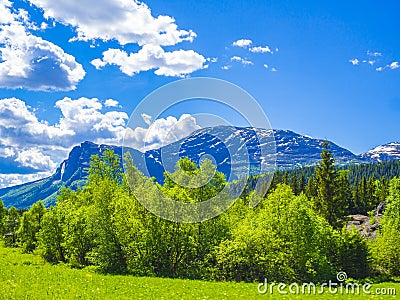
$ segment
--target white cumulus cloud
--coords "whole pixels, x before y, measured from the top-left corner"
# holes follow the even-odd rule
[[[252,40],[248,39],[240,39],[232,43],[232,45],[238,47],[242,47],[244,48],[250,46],[252,44]]]
[[[268,47],[270,46],[255,46],[257,47],[253,47],[249,49],[250,52],[257,53],[268,53],[273,54],[273,51]]]
[[[229,59],[233,62],[239,62],[243,64],[244,65],[253,65],[253,62],[244,58],[243,58],[239,56],[234,56]]]
[[[119,67],[122,72],[130,76],[137,74],[142,71],[146,71],[155,69],[155,75],[172,76],[177,76],[181,77],[203,68],[206,61],[206,58],[192,50],[180,50],[169,52],[165,52],[160,46],[150,45],[146,45],[136,53],[131,53],[129,54],[123,50],[117,49],[110,49],[104,52],[102,59],[96,59],[91,62],[98,70],[108,65],[115,65]]]
[[[151,116],[147,114],[143,113],[142,115],[141,113],[141,116],[145,123],[149,126],[151,125],[152,121],[152,116]]]
[[[352,59],[348,61],[353,65],[358,65],[359,64],[359,60],[356,58]]]
[[[87,140],[99,143],[120,144],[124,135],[127,116],[126,112],[114,111],[103,112],[103,104],[96,98],[91,99],[82,97],[78,99],[65,98],[56,102],[56,108],[60,108],[61,114],[59,121],[54,124],[50,124],[45,120],[39,120],[36,115],[35,109],[25,104],[22,100],[15,98],[0,99],[0,157],[6,159],[16,167],[27,168],[32,171],[43,172],[53,172],[57,164],[65,158],[73,146]]]
[[[49,155],[45,155],[37,148],[31,148],[33,149],[24,150],[18,153],[17,158],[14,160],[22,165],[20,166],[28,167],[39,170],[53,170],[56,166],[56,164],[54,163]]]
[[[104,113],[101,111],[103,106],[97,98],[88,98],[82,97],[78,99],[72,99],[68,97],[56,102],[56,107],[60,109],[62,113],[59,123],[55,125],[64,132],[71,132],[72,136],[71,139],[79,143],[83,141],[88,140],[98,143],[118,143],[122,140],[125,126],[128,115],[124,112],[112,111]]]
[[[119,106],[119,102],[117,100],[111,99],[107,99],[104,104],[105,104],[106,107],[117,107]]]
[[[393,70],[394,69],[396,69],[400,67],[399,62],[396,61],[392,62],[389,66],[389,68]]]
[[[99,0],[94,3],[92,0],[28,0],[33,4],[43,9],[45,17],[53,19],[63,24],[72,26],[77,35],[70,41],[89,41],[93,42],[97,40],[108,41],[117,41],[120,45],[137,44],[142,47],[137,53],[128,53],[124,50],[118,49],[109,49],[103,52],[103,57],[94,59],[92,63],[98,70],[108,65],[114,65],[119,66],[121,71],[131,77],[140,72],[155,69],[155,75],[182,77],[193,72],[207,67],[205,58],[193,50],[185,50],[165,51],[163,46],[173,46],[185,41],[192,42],[197,35],[191,30],[179,29],[173,17],[164,15],[153,16],[151,10],[145,3],[132,0]]]
[[[73,26],[77,34],[74,39],[82,41],[87,41],[99,39],[105,41],[116,40],[122,45],[130,43],[136,43],[140,45],[152,44],[153,45],[168,46],[175,45],[183,41],[192,41],[197,35],[191,30],[185,30],[179,29],[173,17],[164,15],[153,17],[151,10],[145,3],[132,0],[91,0],[28,0],[33,4],[43,9],[45,17],[54,19],[64,24]]]
[[[158,148],[164,145],[169,144],[185,137],[194,131],[200,129],[200,127],[196,122],[196,118],[188,114],[182,114],[179,119],[169,115],[167,118],[160,118],[148,123],[149,127],[147,128],[139,127],[127,129],[124,141],[125,145],[143,151]],[[151,120],[151,116],[144,114],[143,118],[146,120]]]
[[[0,87],[7,88],[26,88],[32,90],[71,90],[75,89],[77,84],[84,78],[85,72],[82,66],[78,63],[72,55],[65,53],[62,48],[29,32],[28,29],[35,29],[30,21],[26,11],[20,9],[17,14],[12,11],[12,3],[8,1],[0,1]]]
[[[0,174],[0,188],[4,188],[17,185],[23,184],[23,183],[35,181],[49,176],[51,175],[51,172],[36,172],[38,173],[28,174],[17,174],[19,173],[11,174]]]

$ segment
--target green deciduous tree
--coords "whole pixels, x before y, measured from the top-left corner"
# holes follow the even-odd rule
[[[41,223],[41,229],[38,235],[38,253],[45,259],[50,262],[55,263],[62,262],[66,262],[64,238],[64,233],[65,219],[64,214],[59,205],[53,207],[45,214]]]
[[[36,248],[38,244],[38,234],[41,229],[42,223],[43,218],[46,212],[46,209],[41,201],[34,203],[28,211],[24,212],[21,218],[19,228],[17,232],[18,239],[21,246],[24,252],[33,252]]]
[[[122,174],[120,157],[111,150],[104,150],[102,157],[93,156],[90,164],[89,173],[88,184],[85,188],[85,197],[91,200],[92,205],[85,208],[86,222],[91,235],[93,236],[94,246],[90,253],[90,261],[99,266],[102,271],[113,273],[127,273],[127,262],[121,244],[118,239],[116,226],[114,221],[115,207],[118,200],[120,185],[122,181]],[[77,218],[81,220],[82,216]]]
[[[0,236],[4,236],[2,235],[6,232],[4,232],[4,227],[5,219],[7,214],[7,210],[5,206],[4,205],[3,201],[0,198]]]
[[[270,194],[259,211],[252,211],[248,215],[232,232],[232,238],[226,240],[218,247],[217,260],[217,268],[221,271],[218,273],[223,279],[255,281],[267,278],[271,281],[289,281],[296,280],[303,281],[329,279],[334,272],[330,253],[333,243],[331,239],[333,231],[331,226],[311,208],[309,201],[302,195],[296,197],[288,185],[278,185],[277,189]]]
[[[381,229],[379,230],[377,239],[373,242],[373,255],[375,264],[380,271],[389,275],[396,276],[400,275],[400,178],[395,178],[391,180],[389,191],[389,195],[387,198],[387,202],[381,225]]]
[[[344,271],[350,278],[366,278],[370,273],[370,255],[367,242],[359,233],[357,230],[349,230],[344,227],[341,231],[335,232],[336,238],[334,239],[336,243],[332,250],[332,255],[335,259],[334,263],[338,271]]]
[[[13,206],[8,210],[7,215],[4,220],[5,243],[6,246],[10,246],[12,247],[16,246],[17,238],[17,231],[19,227],[20,215],[18,209]]]

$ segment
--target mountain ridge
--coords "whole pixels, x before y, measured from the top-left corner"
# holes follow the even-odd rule
[[[59,190],[64,186],[70,187],[74,189],[84,184],[92,155],[99,155],[106,149],[111,149],[122,158],[122,147],[113,145],[99,145],[89,141],[85,141],[71,150],[68,157],[59,165],[51,176],[21,185],[0,189],[0,197],[8,208],[13,205],[19,208],[27,208],[38,200],[43,200],[46,206],[53,205]],[[134,149],[128,149],[141,172],[147,171],[144,164],[148,165],[149,173],[145,174],[156,178],[157,182],[162,182],[165,169],[161,163],[162,151],[173,152],[180,157],[187,157],[199,164],[202,155],[213,155],[218,170],[229,176],[229,170],[232,162],[227,157],[226,147],[215,135],[215,128],[204,128],[194,132],[187,137],[181,140],[161,148],[149,150],[144,153]],[[323,140],[301,135],[290,130],[273,130],[276,147],[276,164],[279,169],[290,169],[314,165],[319,161]],[[260,157],[257,136],[266,136],[268,143],[268,136],[271,130],[225,126],[219,134],[224,137],[224,143],[230,147],[235,146],[235,138],[246,145],[249,155],[249,162],[254,166],[256,173],[259,168]],[[375,148],[363,154],[357,155],[348,150],[328,141],[338,165],[344,165],[380,162],[375,158],[378,151],[386,160],[395,159],[400,159],[400,147],[398,152],[393,151],[389,153],[385,152],[385,148],[381,148],[370,154]],[[168,158],[164,158],[164,164],[168,164]],[[394,144],[390,143],[381,146]],[[253,134],[257,131],[257,135]]]

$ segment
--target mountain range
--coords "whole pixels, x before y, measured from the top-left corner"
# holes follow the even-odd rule
[[[0,197],[7,207],[28,208],[39,200],[43,200],[45,205],[49,206],[55,203],[57,194],[63,186],[75,188],[84,184],[87,177],[91,155],[99,155],[106,149],[111,149],[122,158],[123,152],[129,151],[136,165],[145,175],[154,177],[158,182],[162,183],[165,169],[172,171],[175,161],[181,157],[189,157],[192,161],[199,163],[203,157],[211,157],[218,170],[224,173],[228,179],[236,179],[231,173],[234,168],[240,168],[250,164],[250,172],[254,174],[263,171],[263,167],[267,166],[270,159],[270,167],[274,167],[273,154],[276,148],[276,167],[280,169],[290,169],[314,165],[319,161],[323,140],[301,135],[289,130],[271,130],[225,126],[199,129],[184,139],[157,149],[149,150],[143,153],[134,149],[108,145],[98,145],[87,141],[73,148],[66,159],[60,164],[52,176],[28,183],[16,186],[0,189]],[[396,159],[400,159],[400,143],[391,143],[377,147],[363,154],[356,155],[332,142],[328,142],[338,165],[346,165],[378,162]],[[236,157],[230,153],[243,152],[243,144],[246,148],[247,161],[242,157]],[[267,164],[261,163],[267,159]]]

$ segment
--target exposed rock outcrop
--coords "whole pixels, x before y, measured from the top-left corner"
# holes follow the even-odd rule
[[[347,216],[347,223],[346,227],[348,230],[357,229],[361,236],[367,239],[375,239],[377,234],[377,230],[378,230],[381,218],[384,212],[386,206],[386,202],[382,201],[377,207],[372,218],[368,216],[358,214],[352,215]]]

